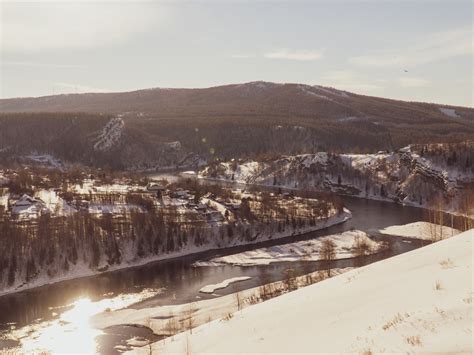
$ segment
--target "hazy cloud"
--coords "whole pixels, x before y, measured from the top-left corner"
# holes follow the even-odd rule
[[[396,50],[390,49],[377,52],[371,54],[354,57],[350,59],[351,63],[359,66],[370,67],[409,67],[464,55],[472,54],[473,50],[473,33],[472,28],[468,27],[433,34],[425,38],[419,39],[410,43],[407,47]]]
[[[233,54],[229,57],[236,59],[247,59],[254,58],[257,56],[253,54],[248,54],[242,53],[240,54]]]
[[[84,65],[74,64],[67,64],[47,63],[33,62],[11,61],[2,61],[2,66],[22,67],[43,68],[63,68],[67,69],[80,68],[85,68],[85,66]]]
[[[69,83],[59,82],[55,82],[54,85],[54,90],[56,94],[61,93],[99,93],[110,92],[110,90],[84,85]]]
[[[396,80],[401,87],[409,88],[411,87],[416,88],[429,86],[430,82],[431,81],[422,78],[414,77],[403,77]]]
[[[359,92],[364,93],[371,92],[383,89],[384,87],[380,85],[382,81],[378,80],[372,80],[366,77],[361,74],[354,71],[346,70],[342,70],[338,71],[334,71],[324,75],[321,81],[321,85],[329,86],[354,92]]]
[[[12,51],[21,52],[44,51],[50,49],[63,49],[90,48],[123,42],[128,40],[138,33],[146,32],[151,26],[160,21],[164,17],[163,8],[152,4],[115,3],[91,2],[66,3],[54,2],[29,3],[9,2],[2,4],[2,35],[1,50],[8,52]]]
[[[286,60],[307,61],[312,61],[320,59],[323,57],[322,51],[316,50],[300,50],[283,49],[275,51],[269,52],[264,54],[264,57],[270,59],[282,59]]]

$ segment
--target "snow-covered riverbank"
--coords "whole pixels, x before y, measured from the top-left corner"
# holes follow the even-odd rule
[[[211,294],[218,290],[226,288],[230,285],[237,282],[245,281],[251,279],[251,277],[243,276],[241,277],[237,277],[229,279],[227,279],[217,284],[213,284],[204,286],[200,290],[201,293],[207,293]]]
[[[194,327],[208,322],[211,320],[220,319],[234,313],[236,311],[262,301],[261,296],[262,287],[260,286],[223,296],[205,300],[200,300],[198,298],[195,302],[177,305],[168,305],[137,309],[127,308],[116,310],[112,312],[102,312],[97,314],[90,319],[90,324],[93,328],[101,329],[122,324],[134,324],[146,326],[153,330],[157,334],[173,335],[183,330],[186,325],[182,322],[192,314]],[[296,287],[302,287],[307,285],[308,276],[313,284],[327,278],[327,273],[318,271],[307,275],[296,277],[294,281]],[[278,281],[266,285],[267,290],[271,290],[275,294],[287,292],[286,288],[285,281]],[[352,268],[345,268],[341,269],[331,269],[331,275],[335,276],[352,270]]]
[[[334,215],[325,220],[318,221],[317,225],[311,226],[307,226],[282,232],[278,232],[267,235],[261,235],[254,240],[248,241],[240,241],[229,245],[221,246],[214,244],[208,244],[200,246],[185,246],[180,250],[175,252],[137,259],[132,261],[122,263],[118,265],[111,265],[104,271],[93,270],[87,265],[79,263],[68,271],[63,271],[59,274],[49,279],[46,275],[37,278],[28,283],[16,284],[13,286],[0,291],[0,296],[16,292],[20,292],[26,290],[63,281],[92,276],[104,273],[128,268],[141,266],[153,262],[177,258],[218,249],[223,248],[250,245],[265,241],[279,239],[294,235],[300,235],[314,231],[327,228],[337,224],[343,223],[352,217],[351,211],[345,209],[340,215]]]
[[[267,265],[275,262],[316,261],[321,259],[320,251],[325,241],[331,241],[334,245],[334,259],[339,259],[350,258],[356,256],[356,248],[364,248],[364,255],[368,255],[379,251],[383,248],[384,243],[375,241],[369,238],[366,232],[355,230],[309,240],[302,241],[252,250],[247,251],[240,253],[212,259],[208,261],[199,261],[194,264],[196,266],[218,266],[227,264],[241,266]]]
[[[427,222],[420,221],[408,224],[391,226],[382,229],[378,232],[385,235],[393,235],[403,237],[426,240],[435,241],[444,239],[449,238],[462,232],[451,227],[443,226]]]
[[[191,335],[187,331],[174,337],[174,341],[164,341],[154,344],[153,352],[170,354],[182,354],[184,349],[192,349],[192,353],[293,353],[326,352],[348,353],[401,352],[431,352],[472,353],[473,301],[472,278],[474,229],[453,237],[393,258],[381,261],[247,308],[225,321],[217,320],[194,329]],[[143,353],[148,352],[148,348],[143,348]]]

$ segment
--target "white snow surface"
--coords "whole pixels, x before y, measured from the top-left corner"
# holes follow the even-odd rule
[[[410,353],[430,352],[443,353],[472,353],[474,349],[472,333],[473,324],[473,298],[472,281],[473,248],[474,230],[470,230],[452,238],[357,269],[242,310],[226,321],[217,320],[193,329],[192,334],[185,332],[174,337],[173,341],[162,341],[154,344],[153,351],[162,354],[182,354],[184,349],[192,349],[192,354],[232,354],[335,353],[361,353],[365,352]],[[148,353],[146,346],[142,351]]]
[[[325,240],[331,240],[335,245],[335,259],[340,259],[353,257],[354,248],[357,238],[362,242],[367,243],[372,253],[377,252],[381,246],[381,243],[376,242],[369,238],[365,232],[358,230],[354,230],[318,238],[286,244],[251,250],[231,255],[211,259],[209,262],[201,261],[194,264],[196,266],[216,266],[228,264],[242,266],[266,265],[276,262],[289,262],[305,260],[306,261],[315,261],[320,260],[320,250],[322,245]]]
[[[328,97],[324,95],[318,94],[312,91],[313,88],[311,86],[303,85],[298,85],[298,88],[305,94],[309,96],[318,97],[316,98],[332,101],[334,101]]]
[[[49,211],[51,213],[57,216],[67,216],[73,214],[77,210],[69,205],[65,200],[58,196],[54,190],[40,190],[35,194],[40,200],[44,202],[45,206]]]
[[[421,222],[415,222],[403,225],[390,226],[383,229],[379,230],[380,233],[388,235],[392,235],[411,238],[427,240],[432,240],[434,236],[437,239],[443,239],[451,237],[460,233],[461,231],[450,227],[437,225],[427,222],[419,221]]]
[[[317,85],[314,85],[313,88],[315,88],[322,92],[324,92],[328,94],[336,95],[341,97],[348,98],[349,96],[349,94],[345,91],[340,90],[332,88],[325,87]]]
[[[439,107],[439,110],[444,114],[447,116],[454,118],[459,118],[460,116],[456,113],[455,109],[449,108],[447,108]]]
[[[226,288],[231,284],[251,279],[252,278],[247,276],[244,276],[240,277],[236,277],[228,279],[225,280],[217,284],[213,284],[204,286],[200,290],[201,293],[207,293],[211,294],[215,292],[217,290]]]
[[[112,148],[116,144],[118,143],[122,135],[124,124],[124,120],[120,117],[113,118],[106,124],[94,145],[94,151],[106,151]]]
[[[4,194],[6,195],[0,195],[0,207],[4,207],[2,208],[6,209],[8,208],[9,194]]]

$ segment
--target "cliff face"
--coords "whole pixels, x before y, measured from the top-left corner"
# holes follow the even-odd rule
[[[474,212],[468,210],[474,190],[474,172],[471,164],[473,143],[468,143],[457,151],[438,144],[439,153],[435,154],[425,152],[426,148],[410,146],[393,153],[380,152],[376,154],[336,154],[320,153],[291,156],[276,160],[258,162],[254,161],[221,163],[210,166],[200,172],[205,177],[232,180],[237,182],[313,190],[328,190],[340,193],[373,199],[389,200],[404,204],[426,207],[436,205],[441,209],[458,211],[465,214]]]

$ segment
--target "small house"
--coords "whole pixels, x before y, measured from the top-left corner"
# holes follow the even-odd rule
[[[149,184],[147,187],[147,191],[156,195],[156,197],[161,198],[166,189],[164,185],[153,183],[155,184]]]
[[[37,217],[41,214],[48,211],[43,201],[25,194],[24,194],[15,202],[13,204],[11,208],[12,214],[17,216],[21,218],[32,218]]]

